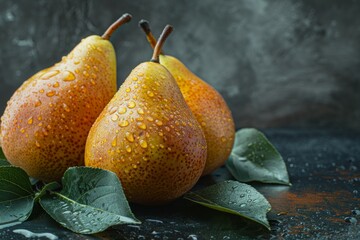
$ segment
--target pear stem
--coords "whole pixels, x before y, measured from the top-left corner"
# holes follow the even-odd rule
[[[139,26],[145,33],[148,41],[152,48],[154,49],[156,45],[157,41],[151,31],[149,22],[146,20],[143,19],[139,21]],[[164,52],[165,51],[161,50],[160,54],[164,54]]]
[[[152,48],[155,48],[157,42],[151,31],[149,22],[146,20],[143,19],[139,21],[139,26],[145,33],[148,41]]]
[[[125,23],[129,22],[131,20],[132,16],[130,14],[126,13],[125,13],[116,21],[108,28],[102,36],[103,39],[105,40],[109,40],[113,32],[118,28]]]
[[[170,25],[166,25],[157,42],[154,48],[154,49],[152,57],[151,62],[154,62],[159,63],[159,55],[161,51],[163,45],[167,38],[173,30],[173,27]]]

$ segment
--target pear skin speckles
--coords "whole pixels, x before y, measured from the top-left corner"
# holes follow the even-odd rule
[[[224,164],[230,154],[234,142],[235,130],[235,124],[230,110],[222,96],[212,87],[194,74],[183,64],[177,59],[173,57],[164,55],[160,55],[160,61],[170,72],[174,77],[179,87],[186,102],[200,124],[205,135],[206,141],[208,146],[207,151],[207,160],[203,175],[206,175],[212,172],[219,167]]]
[[[30,176],[47,182],[60,180],[65,170],[71,166],[84,165],[84,155],[86,139],[89,131],[98,116],[117,91],[116,76],[115,53],[111,44],[100,37],[91,36],[75,47],[71,53],[60,62],[49,68],[42,70],[25,81],[13,95],[9,101],[1,121],[1,134],[2,148],[8,158],[9,162],[24,169]],[[88,52],[82,43],[91,43],[99,46],[108,56],[94,52]],[[89,77],[84,76],[82,71],[88,71]],[[90,70],[84,65],[89,64]],[[96,64],[97,71],[93,68]],[[97,84],[92,84],[91,79]]]
[[[110,115],[109,111],[103,111],[98,118],[89,133],[85,154],[85,166],[100,167],[115,172],[121,180],[126,195],[130,201],[143,204],[161,204],[172,200],[180,196],[190,189],[198,180],[204,168],[206,159],[206,141],[200,126],[186,104],[175,81],[166,69],[157,63],[143,63],[133,70],[109,104],[109,106],[118,106],[116,114],[120,115],[118,122],[106,121]],[[111,141],[115,134],[118,140],[117,149],[110,154],[112,148]],[[107,142],[102,143],[101,138],[109,138]],[[102,161],[98,161],[101,156]]]

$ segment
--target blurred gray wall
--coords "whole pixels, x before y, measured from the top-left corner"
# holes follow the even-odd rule
[[[101,35],[110,24],[125,12],[131,13],[134,17],[132,22],[124,26],[115,33],[111,39],[117,52],[118,64],[118,84],[122,83],[124,79],[137,64],[150,59],[151,51],[143,33],[136,25],[141,18],[149,19],[155,36],[159,35],[165,24],[170,23],[176,28],[164,47],[167,54],[177,56],[194,72],[217,89],[224,97],[232,110],[237,127],[319,127],[360,129],[360,1],[303,0],[299,1],[279,0],[231,0],[223,1],[213,0],[195,1],[191,0],[171,1],[162,0],[152,1],[144,1],[124,0],[82,1],[60,0],[56,1],[0,0],[0,115],[5,108],[7,101],[22,82],[38,71],[57,62],[65,55],[84,37],[94,34]]]

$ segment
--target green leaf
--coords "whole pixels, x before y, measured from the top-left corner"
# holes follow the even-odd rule
[[[40,204],[51,217],[65,227],[76,233],[89,234],[100,232],[111,226],[121,224],[136,224],[140,223],[132,213],[123,191],[121,184],[117,176],[112,172],[100,169],[84,167],[74,167],[68,169],[65,173],[62,180],[63,188],[60,193],[54,192],[50,195],[46,195],[40,198]]]
[[[7,160],[3,159],[0,159],[0,167],[5,166],[10,166],[10,164]]]
[[[17,221],[25,221],[30,215],[32,211],[34,203],[34,192],[30,183],[29,178],[25,171],[20,168],[13,166],[1,166],[0,169],[0,224],[12,222]]]
[[[258,130],[250,128],[240,130],[236,132],[234,147],[228,160],[226,163],[226,167],[235,178],[239,181],[244,182],[257,181],[265,183],[273,183],[290,185],[288,173],[284,160],[280,154],[264,135]]]
[[[258,223],[270,230],[270,226],[265,214],[271,210],[271,206],[264,196],[252,187],[246,184],[231,180],[227,180],[194,192],[187,193],[184,197],[189,200],[210,208],[220,211],[238,215]]]
[[[0,159],[6,159],[6,158],[1,147],[0,148]]]
[[[43,196],[48,192],[46,191],[52,191],[61,187],[59,183],[55,182],[51,182],[42,187],[40,191],[35,194],[35,199],[33,200],[37,201]]]

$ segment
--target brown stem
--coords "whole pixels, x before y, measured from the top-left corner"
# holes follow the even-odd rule
[[[170,25],[166,25],[157,42],[154,48],[154,49],[152,57],[151,62],[154,62],[159,63],[159,55],[161,51],[163,45],[167,38],[173,30],[173,27]]]
[[[108,28],[102,36],[103,39],[108,40],[109,40],[113,32],[118,28],[125,23],[129,22],[131,20],[132,16],[130,14],[126,13],[125,13],[116,21]]]
[[[139,23],[139,27],[145,32],[147,39],[150,44],[152,48],[155,48],[157,42],[151,31],[149,22],[147,20],[141,19]]]

